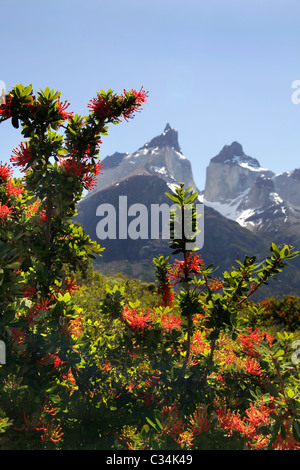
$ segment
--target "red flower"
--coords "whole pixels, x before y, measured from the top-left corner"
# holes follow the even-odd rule
[[[205,349],[209,349],[210,347],[204,340],[202,336],[200,331],[197,330],[194,334],[192,339],[191,348],[194,354],[198,355],[202,355],[205,350]]]
[[[283,438],[280,432],[279,434],[278,434],[275,441],[272,445],[275,450],[299,450],[300,448],[300,443],[295,440],[292,433],[291,425],[287,422],[283,424],[286,432],[286,436]]]
[[[162,316],[161,320],[161,324],[163,328],[169,332],[173,329],[179,329],[179,328],[182,323],[182,321],[180,317],[175,315],[171,313],[170,313]]]
[[[181,433],[177,439],[175,439],[176,442],[181,445],[182,444],[189,446],[192,446],[193,444],[192,442],[194,438],[193,436],[193,432],[191,431],[185,431]]]
[[[94,189],[97,185],[96,176],[91,174],[87,175],[84,175],[83,180],[83,184],[85,185],[86,189],[90,190]]]
[[[129,92],[131,95],[131,99],[129,103],[128,102],[129,106],[123,110],[122,114],[125,120],[127,120],[131,118],[133,118],[134,112],[139,112],[140,110],[141,105],[147,101],[146,99],[148,95],[149,92],[146,92],[142,86],[139,92],[135,91],[137,90],[132,90]],[[125,93],[124,99],[123,97],[125,103],[126,102],[126,98],[125,98],[128,94],[129,93],[125,90],[124,89],[124,95]]]
[[[178,407],[176,405],[172,405],[170,406],[165,406],[162,411],[162,433],[165,434],[169,435],[174,438],[178,435],[183,431],[184,424],[182,418],[179,417],[178,411]]]
[[[24,342],[25,342],[25,333],[23,332],[21,328],[12,328],[10,329],[12,334],[12,339],[20,344]]]
[[[14,182],[9,181],[6,185],[6,192],[7,196],[12,197],[19,197],[23,192],[24,188],[22,185],[18,186],[19,185],[12,183]]]
[[[25,212],[28,217],[35,216],[40,204],[39,201],[37,201],[32,204],[26,207]]]
[[[13,152],[16,155],[12,155],[10,159],[14,166],[23,166],[27,165],[31,158],[31,144],[27,142],[22,142],[20,145],[20,149],[14,149]]]
[[[201,256],[196,254],[192,252],[188,252],[183,261],[176,260],[176,263],[173,264],[173,266],[168,275],[168,278],[173,281],[172,286],[187,279],[192,275],[199,274],[203,268],[204,262]]]
[[[231,431],[230,432],[231,435],[234,429],[240,431],[244,430],[243,429],[243,423],[241,419],[240,420],[240,415],[239,413],[231,412],[231,411],[221,407],[216,412],[218,417],[219,425],[222,429]]]
[[[24,292],[24,296],[31,299],[33,298],[36,292],[36,289],[35,288],[30,286],[24,285],[23,288]]]
[[[146,99],[148,96],[149,92],[144,91],[142,86],[139,92],[138,92],[135,90],[131,90],[135,98],[136,102],[136,104],[141,104],[147,101]],[[124,91],[126,92],[125,89]]]
[[[79,289],[79,287],[72,278],[67,278],[65,279],[66,291],[69,291],[67,292],[72,293]]]
[[[113,111],[112,104],[109,100],[98,95],[97,97],[92,99],[88,105],[88,106],[95,114],[97,118],[101,121],[102,121],[113,116]]]
[[[7,100],[6,98],[6,103],[0,105],[0,118],[1,116],[4,117],[6,119],[10,118],[12,116],[11,109],[12,97],[11,94]]]
[[[56,424],[54,418],[51,423],[45,424],[44,423],[41,429],[44,433],[41,437],[42,440],[47,441],[51,441],[55,443],[59,442],[64,434],[62,431],[60,424]]]
[[[35,317],[39,314],[40,311],[44,310],[48,310],[52,307],[49,305],[51,302],[53,297],[51,294],[50,297],[42,299],[38,299],[34,306],[35,307],[30,308],[26,319],[27,324],[29,324],[34,321],[35,321]]]
[[[62,116],[60,117],[65,120],[70,118],[71,117],[73,113],[72,112],[70,113],[65,111],[70,105],[71,104],[66,101],[63,103],[60,101],[60,97],[57,102],[57,109],[58,113]]]
[[[14,427],[15,430],[20,431],[26,429],[27,431],[34,430],[40,431],[42,429],[41,427],[43,424],[43,419],[38,415],[33,416],[31,420],[28,418],[26,416],[25,410],[23,410],[24,422],[25,425],[20,428]]]
[[[12,176],[13,172],[12,168],[6,163],[3,165],[2,166],[2,162],[0,162],[0,179],[5,180],[6,180]]]
[[[140,311],[134,308],[130,309],[129,307],[125,307],[123,311],[123,314],[126,320],[129,321],[130,326],[135,330],[141,329],[143,331],[147,328],[149,327],[149,323],[151,316],[151,312],[148,307],[146,311],[143,309]]]
[[[240,335],[238,339],[238,342],[242,343],[245,353],[249,355],[254,357],[258,357],[259,355],[255,348],[256,345],[259,346],[259,342],[263,340],[267,340],[270,346],[273,340],[273,337],[267,333],[260,331],[257,328],[253,330],[252,329],[248,329],[249,333],[248,335]]]
[[[217,292],[218,291],[221,289],[222,289],[224,282],[220,279],[217,278],[213,279],[209,279],[207,280],[207,284],[209,288],[209,290]]]
[[[195,411],[191,416],[190,414],[190,423],[192,432],[196,435],[200,434],[209,430],[210,426],[211,418],[207,418],[207,409],[205,406],[204,408],[200,408],[196,410]]]
[[[128,92],[124,89],[124,95],[119,96],[115,95],[111,95],[107,97],[98,94],[96,98],[92,99],[88,105],[92,112],[94,112],[97,119],[103,121],[106,119],[113,119],[119,121],[121,116],[123,116],[125,120],[132,118],[135,111],[139,111],[140,106],[146,101],[147,94],[149,93],[144,91],[142,86],[139,92],[132,90]]]
[[[260,366],[254,358],[247,357],[245,368],[246,372],[247,372],[253,375],[257,375],[258,376],[262,374],[262,370]]]
[[[103,169],[103,164],[98,161],[95,166],[89,165],[86,167],[89,168],[89,172],[84,175],[83,178],[83,182],[87,189],[90,190],[97,186],[97,180],[96,176],[100,175],[98,174],[104,174],[100,171]]]
[[[264,406],[263,399],[262,402],[258,404],[258,402],[255,407],[252,403],[250,403],[250,407],[246,411],[248,421],[257,427],[263,424],[264,423],[267,425],[269,422],[269,418],[271,411],[272,413],[272,408],[268,404]]]
[[[48,221],[47,220],[47,215],[46,210],[42,210],[40,213],[39,217],[39,221],[42,222]]]
[[[85,164],[82,163],[71,158],[67,160],[62,162],[62,165],[67,173],[71,173],[77,176],[82,176],[86,168]]]
[[[93,172],[97,177],[99,174],[103,174],[102,172],[104,165],[99,161],[98,161],[95,166],[93,170]]]
[[[3,220],[8,218],[11,213],[12,213],[13,209],[12,207],[8,207],[8,206],[4,204],[4,205],[0,203],[0,219],[2,219]]]
[[[176,295],[175,293],[171,288],[169,284],[165,284],[163,285],[158,287],[156,293],[160,295],[162,299],[163,305],[163,306],[168,307],[173,307],[174,301],[175,297],[176,299]]]
[[[54,368],[58,368],[64,364],[65,362],[61,360],[58,356],[56,356],[54,362],[53,361]]]

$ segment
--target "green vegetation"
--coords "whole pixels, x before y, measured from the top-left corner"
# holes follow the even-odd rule
[[[264,284],[280,275],[287,264],[299,254],[289,246],[272,244],[269,255],[259,264],[254,256],[246,256],[216,279],[213,265],[207,265],[197,251],[188,251],[185,235],[171,240],[169,250],[179,258],[173,263],[158,253],[154,261],[156,284],[148,284],[118,276],[108,276],[91,270],[91,262],[103,250],[87,236],[81,227],[71,222],[83,190],[91,185],[100,169],[97,159],[100,135],[107,132],[107,124],[129,118],[145,99],[145,92],[130,91],[121,96],[102,90],[90,104],[90,115],[83,117],[65,112],[66,104],[60,103],[60,94],[47,89],[33,96],[31,88],[18,85],[6,97],[6,104],[0,106],[0,122],[10,118],[14,127],[21,126],[25,141],[11,159],[25,173],[22,180],[13,179],[10,166],[0,164],[0,337],[6,348],[5,360],[0,365],[0,449],[105,449],[161,450],[204,449],[300,449],[300,400],[299,369],[300,343],[297,338],[298,299],[286,298],[283,317],[281,303],[254,304],[250,297]],[[194,207],[195,193],[181,184],[170,196],[181,213]],[[265,331],[262,327],[269,318],[271,311],[272,329],[285,315],[289,318],[279,332]],[[172,229],[177,221],[175,210],[170,221]],[[64,128],[64,137],[57,132]],[[192,224],[197,228],[195,216]]]

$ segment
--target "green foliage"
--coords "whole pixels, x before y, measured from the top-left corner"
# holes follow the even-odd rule
[[[259,314],[258,321],[262,324],[287,329],[291,331],[295,331],[299,329],[300,319],[300,299],[293,295],[284,295],[282,299],[278,299],[273,297],[266,299],[260,303],[261,308]]]

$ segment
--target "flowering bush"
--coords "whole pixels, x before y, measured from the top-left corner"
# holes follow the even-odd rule
[[[170,246],[179,259],[172,265],[162,256],[154,259],[158,281],[150,301],[128,297],[127,283],[107,285],[96,307],[86,310],[89,304],[83,297],[89,287],[78,283],[88,272],[90,259],[100,254],[102,249],[85,234],[81,227],[70,221],[84,189],[91,188],[102,169],[98,159],[100,136],[107,132],[107,124],[130,118],[147,99],[144,90],[127,92],[120,96],[103,90],[89,104],[90,115],[83,117],[68,112],[68,102],[61,103],[60,94],[47,89],[34,96],[30,87],[18,85],[6,97],[6,104],[0,106],[0,121],[11,119],[14,127],[21,125],[25,141],[13,153],[11,162],[25,172],[22,180],[13,179],[11,166],[0,164],[0,338],[6,343],[6,364],[0,365],[0,449],[298,449],[300,445],[300,423],[298,366],[292,359],[292,333],[280,333],[275,337],[253,326],[249,319],[258,313],[258,307],[249,303],[250,315],[244,315],[243,305],[261,285],[281,272],[286,261],[297,255],[286,244],[281,248],[273,244],[266,262],[258,265],[253,257],[247,256],[219,279],[196,251],[186,250],[187,238],[172,239]],[[197,195],[182,185],[170,196],[181,213],[190,209]],[[171,219],[173,234],[176,221],[176,210]],[[196,215],[193,211],[192,226],[197,231]],[[57,134],[62,127],[64,135]]]
[[[259,319],[262,323],[271,325],[280,326],[284,328],[288,328],[290,331],[294,331],[299,328],[300,312],[300,299],[293,295],[286,295],[281,299],[277,299],[272,297],[264,300],[260,303],[262,308],[259,317]]]

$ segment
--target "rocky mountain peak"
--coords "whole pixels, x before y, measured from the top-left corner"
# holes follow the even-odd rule
[[[178,141],[178,131],[167,123],[163,132],[152,139],[136,151],[132,153],[121,153],[117,152],[112,155],[106,157],[103,161],[104,166],[103,173],[97,180],[97,186],[88,193],[88,196],[113,184],[117,184],[125,178],[140,175],[149,175],[156,176],[164,180],[170,185],[178,184],[183,181],[188,187],[192,186],[196,189],[190,161],[182,154]]]
[[[230,145],[225,145],[218,155],[212,158],[211,161],[215,163],[228,164],[246,164],[252,167],[258,168],[260,165],[257,159],[248,156],[244,153],[242,145],[235,141]]]
[[[145,149],[156,148],[156,147],[161,148],[168,146],[180,153],[182,152],[178,141],[178,132],[175,128],[171,127],[169,123],[167,123],[163,132],[163,133],[155,137],[145,144],[141,149]]]
[[[105,169],[112,168],[114,168],[121,164],[123,158],[128,154],[126,153],[115,152],[115,153],[104,158],[103,162],[105,167]]]

